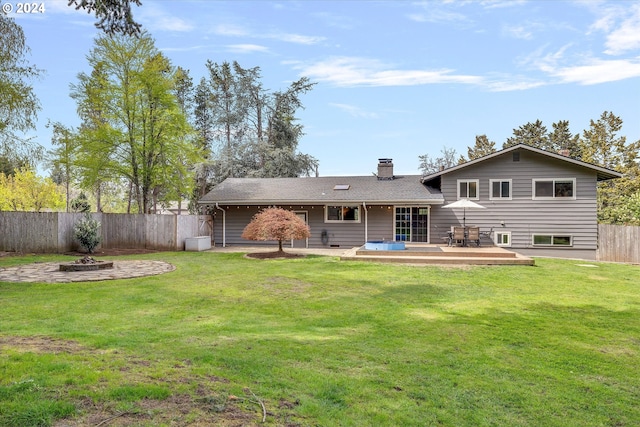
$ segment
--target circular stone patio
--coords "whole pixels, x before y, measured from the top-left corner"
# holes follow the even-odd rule
[[[175,266],[166,262],[147,260],[115,260],[112,269],[76,272],[67,272],[59,271],[59,265],[64,262],[33,263],[14,267],[0,268],[0,281],[11,282],[31,282],[62,283],[88,281],[96,281],[142,277],[166,273],[175,270]]]

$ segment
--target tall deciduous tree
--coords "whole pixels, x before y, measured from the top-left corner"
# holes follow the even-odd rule
[[[83,121],[80,131],[80,150],[92,155],[87,158],[86,170],[112,177],[125,179],[129,182],[131,195],[140,213],[148,213],[157,201],[174,200],[187,190],[183,185],[193,181],[188,166],[199,160],[198,152],[186,136],[192,132],[176,100],[174,70],[167,58],[155,48],[154,41],[146,32],[139,37],[115,36],[101,36],[96,39],[94,48],[87,57],[92,69],[91,75],[81,73],[78,77],[78,83],[72,87],[72,95],[78,104],[78,111]],[[100,177],[92,175],[90,181],[96,182]]]
[[[0,156],[8,157],[13,161],[17,159],[27,160],[33,162],[40,159],[42,154],[42,147],[29,138],[23,137],[24,133],[34,129],[36,120],[40,105],[31,85],[31,81],[40,75],[41,71],[31,64],[25,58],[29,51],[22,28],[12,19],[0,12]]]
[[[282,242],[286,240],[298,239],[302,239],[310,237],[310,230],[307,224],[293,212],[279,208],[267,208],[256,214],[248,225],[244,229],[241,237],[245,239],[260,241],[266,241],[277,240],[279,245],[278,251],[283,252]]]
[[[76,172],[77,142],[78,142],[73,130],[65,126],[58,122],[54,122],[49,124],[52,128],[52,138],[51,142],[54,149],[49,151],[49,159],[52,169],[58,171],[57,175],[58,179],[56,183],[65,187],[66,197],[66,212],[70,212],[71,187],[75,179]]]
[[[454,166],[459,163],[456,159],[457,154],[455,149],[444,147],[441,151],[442,156],[433,158],[428,154],[422,155],[419,156],[420,163],[419,168],[423,175],[429,175]]]

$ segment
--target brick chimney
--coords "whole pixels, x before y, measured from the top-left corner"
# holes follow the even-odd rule
[[[377,176],[378,180],[394,180],[393,170],[393,166],[392,159],[384,158],[380,158],[378,165],[378,172]]]

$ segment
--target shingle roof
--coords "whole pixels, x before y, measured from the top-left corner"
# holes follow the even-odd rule
[[[421,184],[421,175],[411,175],[409,176],[397,176],[392,180],[379,180],[374,176],[313,177],[309,178],[229,178],[218,185],[200,200],[199,204],[249,204],[253,205],[291,203],[301,204],[342,202],[397,204],[406,203],[421,203],[438,204],[443,202],[443,197],[440,191]],[[333,189],[337,185],[349,185],[347,190]]]

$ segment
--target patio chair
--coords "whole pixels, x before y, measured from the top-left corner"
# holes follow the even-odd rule
[[[464,247],[465,243],[465,231],[464,227],[453,227],[453,233],[452,240],[457,243],[461,242]]]
[[[479,248],[480,244],[480,231],[479,227],[469,227],[468,230],[468,238],[467,236],[468,241],[474,242]]]

